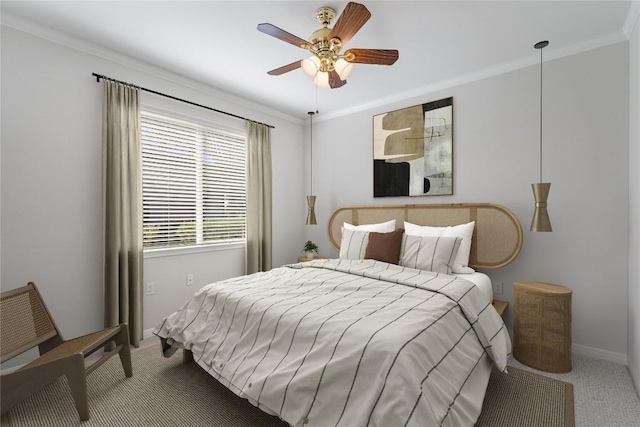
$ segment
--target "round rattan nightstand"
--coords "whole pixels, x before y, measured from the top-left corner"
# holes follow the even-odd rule
[[[514,357],[523,364],[543,371],[557,373],[565,373],[571,371],[572,367],[571,348],[572,343],[571,322],[572,289],[564,286],[538,282],[529,282],[521,281],[513,283],[514,315]]]

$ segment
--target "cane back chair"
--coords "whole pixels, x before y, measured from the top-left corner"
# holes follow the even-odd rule
[[[122,324],[70,340],[64,340],[34,283],[30,281],[26,286],[0,293],[0,345],[1,363],[38,346],[40,357],[15,370],[0,377],[1,411],[4,414],[25,399],[63,375],[67,378],[80,420],[84,421],[89,419],[86,376],[115,354],[119,355],[126,377],[132,377],[132,368],[127,324]],[[111,351],[107,351],[93,363],[85,366],[85,358],[111,342],[116,346]]]

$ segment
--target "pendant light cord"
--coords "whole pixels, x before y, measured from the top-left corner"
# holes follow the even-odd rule
[[[311,161],[310,168],[310,187],[311,192],[310,195],[313,195],[313,116],[318,113],[318,86],[315,87],[316,95],[316,108],[315,112],[311,111],[307,112],[310,118],[310,163]]]
[[[542,70],[542,48],[540,48],[541,59],[540,60],[540,183],[542,183],[542,167],[543,157],[542,142],[543,122],[542,124],[543,118],[543,84],[542,77],[543,79]]]
[[[311,111],[312,112],[308,112],[310,119],[310,187],[310,191],[311,189],[310,195],[313,195],[313,116],[315,113]]]

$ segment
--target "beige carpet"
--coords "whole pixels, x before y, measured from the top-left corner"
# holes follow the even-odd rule
[[[122,426],[147,426],[282,427],[288,424],[264,413],[226,389],[194,363],[184,364],[179,353],[168,359],[163,358],[156,345],[133,352],[134,376],[128,379],[124,376],[118,357],[113,358],[91,374],[88,379],[90,421],[80,423],[65,378],[57,381],[9,412],[10,427],[63,426],[103,427]],[[536,427],[573,427],[573,388],[570,384],[511,367],[508,374],[492,373],[481,416],[477,425],[481,427],[519,426]]]

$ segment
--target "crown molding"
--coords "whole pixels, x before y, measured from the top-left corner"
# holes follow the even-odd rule
[[[512,61],[499,64],[455,78],[443,80],[433,84],[412,89],[409,91],[398,93],[388,97],[380,98],[369,103],[356,105],[350,108],[324,114],[318,121],[328,120],[372,109],[387,106],[394,103],[448,89],[525,68],[540,63],[540,55],[533,54],[526,57]],[[545,62],[581,53],[628,40],[624,32],[620,31],[600,37],[582,41],[566,47],[553,49],[545,48]]]
[[[116,63],[121,65],[153,76],[174,84],[193,90],[248,108],[297,124],[304,124],[303,120],[299,118],[279,111],[267,106],[253,102],[234,94],[220,90],[207,84],[184,76],[104,47],[51,29],[20,18],[12,14],[3,12],[0,17],[0,23],[5,26],[87,54]],[[257,118],[256,121],[265,121]]]
[[[623,31],[628,40],[630,39],[633,32],[640,18],[640,0],[632,0],[629,9],[625,22],[623,26]]]

